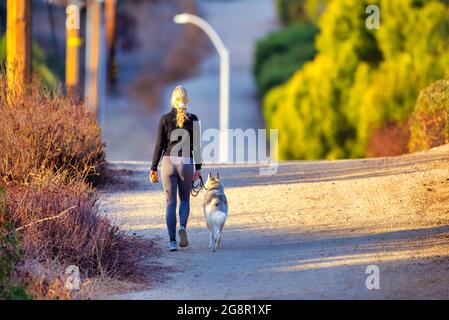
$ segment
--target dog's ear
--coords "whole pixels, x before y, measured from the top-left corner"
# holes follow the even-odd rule
[[[209,172],[207,178],[210,179],[211,179],[212,175],[211,176],[211,172]]]
[[[215,179],[218,180],[219,180],[219,174],[217,171]]]

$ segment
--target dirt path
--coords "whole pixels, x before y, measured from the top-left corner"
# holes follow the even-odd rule
[[[174,253],[165,252],[158,260],[161,264],[175,268],[166,281],[156,282],[150,290],[130,293],[109,298],[143,299],[279,299],[338,298],[342,299],[375,298],[449,298],[449,181],[449,145],[425,153],[393,158],[361,160],[288,162],[280,164],[278,175],[271,177],[259,176],[257,166],[223,166],[211,168],[206,167],[203,171],[218,170],[223,179],[230,204],[229,218],[223,236],[222,250],[214,254],[208,251],[208,238],[198,198],[193,198],[188,230],[191,244],[187,249]],[[101,210],[117,221],[121,221],[126,229],[148,237],[156,237],[165,249],[166,233],[164,218],[164,197],[160,185],[152,186],[146,182],[148,163],[115,163],[115,168],[131,170],[126,178],[131,183],[122,185],[119,190],[103,193],[101,200]],[[366,290],[366,266],[376,264],[380,269],[380,290]]]

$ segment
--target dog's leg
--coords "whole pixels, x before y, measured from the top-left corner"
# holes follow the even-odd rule
[[[213,228],[211,224],[209,222],[207,218],[206,217],[206,221],[207,227],[209,231],[209,249],[213,248],[212,247],[213,235],[212,231],[213,233]]]
[[[213,252],[217,251],[216,250],[214,236],[213,231],[210,231],[210,242],[209,249]]]
[[[212,245],[213,237],[212,232],[209,231],[209,249],[213,248],[212,247]]]
[[[221,231],[219,231],[216,235],[216,248],[219,249],[220,249],[221,239]]]
[[[217,226],[214,226],[214,232],[213,230],[214,238],[214,244],[217,250],[218,249],[219,249],[220,230],[221,229]]]

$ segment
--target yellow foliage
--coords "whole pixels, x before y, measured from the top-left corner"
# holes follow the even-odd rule
[[[376,1],[354,0],[336,0],[329,3],[319,21],[321,32],[317,39],[318,54],[315,59],[296,72],[288,82],[271,90],[264,99],[264,111],[268,127],[279,129],[279,143],[280,157],[284,159],[303,159],[357,157],[366,155],[367,146],[371,132],[387,123],[404,123],[409,118],[416,100],[418,92],[430,83],[449,74],[449,13],[448,6],[436,0],[422,2],[410,0],[399,1],[381,0]],[[380,29],[368,30],[365,25],[365,8],[372,4],[379,5],[381,12],[381,22]]]

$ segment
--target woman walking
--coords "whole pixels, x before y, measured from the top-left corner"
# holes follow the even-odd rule
[[[186,228],[190,211],[190,197],[192,182],[201,176],[200,128],[197,116],[186,111],[189,100],[187,92],[182,86],[178,86],[172,91],[171,104],[172,108],[171,111],[161,116],[159,123],[156,143],[154,151],[150,175],[150,181],[155,184],[158,180],[157,166],[161,160],[161,176],[164,190],[166,197],[166,222],[170,241],[169,246],[169,251],[177,251],[176,231],[177,221],[176,211],[177,203],[177,192],[180,198],[179,213],[180,226],[178,231],[180,242],[179,244],[182,248],[188,246],[188,241]]]

